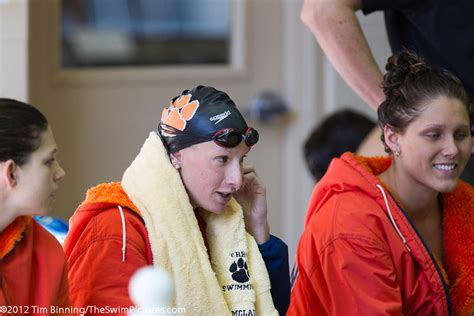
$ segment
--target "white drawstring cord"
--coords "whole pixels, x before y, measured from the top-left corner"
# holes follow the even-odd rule
[[[118,207],[120,213],[122,225],[122,262],[126,261],[125,260],[126,248],[126,225],[123,210],[121,206],[119,204]]]
[[[392,215],[390,207],[385,192],[383,188],[380,184],[376,184],[376,187],[381,191],[389,216],[390,219],[393,225],[405,246],[410,253],[411,251],[412,250],[408,247],[407,242],[403,235],[399,229]]]

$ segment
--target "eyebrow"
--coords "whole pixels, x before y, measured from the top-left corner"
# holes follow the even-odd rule
[[[446,125],[440,124],[428,124],[430,125],[423,126],[422,129],[437,128],[442,128],[446,127]],[[460,124],[462,125],[458,125],[457,128],[466,128],[470,129],[470,126],[466,124]]]
[[[56,147],[50,151],[49,154],[49,155],[53,155],[57,153],[58,152],[58,148]]]

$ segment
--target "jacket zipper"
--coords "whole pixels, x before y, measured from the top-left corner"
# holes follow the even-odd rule
[[[391,192],[387,191],[392,199],[402,213],[408,221],[422,243],[429,255],[431,260],[433,263],[437,271],[439,277],[442,283],[446,298],[448,306],[448,315],[453,315],[452,312],[452,305],[448,287],[443,276],[439,267],[433,255],[428,247],[426,243],[411,220],[400,205],[399,206],[396,200],[392,195]]]

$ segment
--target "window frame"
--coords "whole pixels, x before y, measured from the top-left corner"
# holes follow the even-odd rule
[[[230,47],[230,61],[227,65],[219,64],[154,65],[144,66],[126,66],[62,68],[61,61],[61,0],[56,0],[54,3],[55,9],[48,12],[55,15],[50,20],[51,31],[46,33],[52,35],[49,42],[54,45],[51,56],[53,72],[52,81],[52,86],[89,86],[122,84],[123,85],[154,85],[158,84],[193,83],[204,78],[208,80],[229,80],[244,79],[247,75],[247,29],[245,21],[248,7],[245,0],[231,0]]]

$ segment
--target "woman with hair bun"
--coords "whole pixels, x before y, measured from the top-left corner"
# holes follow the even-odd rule
[[[382,141],[390,157],[367,158],[348,153],[333,161],[324,177],[316,186],[309,204],[304,231],[297,250],[297,274],[292,293],[288,315],[472,315],[474,308],[474,188],[458,179],[471,154],[472,145],[469,118],[469,100],[461,82],[448,71],[430,66],[413,53],[404,50],[389,58],[382,86],[385,94],[385,99],[378,109],[378,120],[383,132]]]

